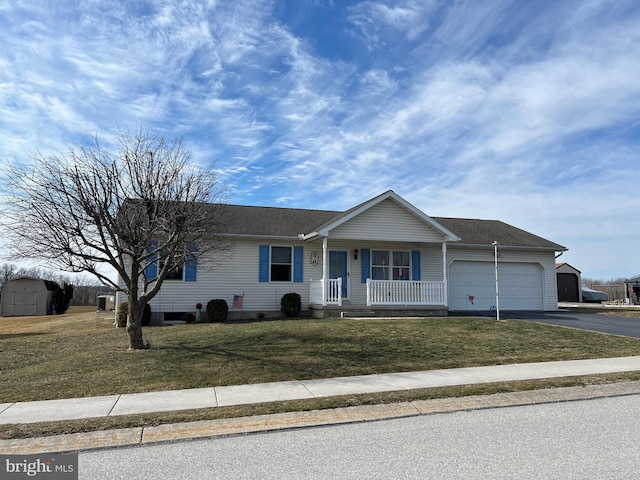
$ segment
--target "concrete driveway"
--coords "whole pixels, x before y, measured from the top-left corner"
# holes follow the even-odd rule
[[[555,312],[522,312],[510,311],[500,312],[501,319],[517,319],[528,320],[555,325],[571,327],[594,331],[626,336],[640,338],[640,318],[634,318],[586,313],[577,313],[567,310],[560,310]]]

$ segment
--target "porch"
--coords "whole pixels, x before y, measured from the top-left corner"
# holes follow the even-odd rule
[[[322,318],[333,316],[346,317],[421,316],[446,315],[448,311],[446,303],[446,287],[445,282],[431,281],[386,280],[376,280],[366,279],[366,302],[355,303],[350,299],[344,299],[342,295],[343,289],[342,278],[330,279],[310,280],[310,312],[313,317]]]

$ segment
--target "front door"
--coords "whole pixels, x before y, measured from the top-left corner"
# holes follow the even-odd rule
[[[329,251],[329,278],[332,279],[342,278],[342,293],[341,291],[342,298],[347,298],[347,251]]]

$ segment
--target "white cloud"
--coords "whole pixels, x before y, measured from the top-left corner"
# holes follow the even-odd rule
[[[408,40],[413,41],[431,27],[428,20],[430,11],[436,7],[436,2],[429,0],[420,1],[404,0],[396,3],[392,6],[384,2],[367,1],[356,4],[351,9],[350,20],[367,40],[370,49],[375,49],[386,43],[387,32],[385,27],[390,27],[394,32],[404,35]]]
[[[582,2],[458,1],[336,2],[274,3],[268,0],[130,3],[99,1],[78,3],[1,5],[0,15],[0,156],[23,157],[27,150],[53,151],[97,131],[105,134],[139,122],[170,137],[182,136],[198,162],[215,162],[239,203],[274,204],[319,208],[346,208],[392,187],[429,214],[499,218],[571,247],[568,257],[599,244],[598,262],[584,254],[574,266],[589,273],[580,262],[605,271],[604,260],[623,269],[619,255],[639,228],[624,219],[640,206],[631,192],[636,189],[640,93],[640,8],[633,2]],[[584,206],[597,199],[594,213],[611,234],[593,225]]]

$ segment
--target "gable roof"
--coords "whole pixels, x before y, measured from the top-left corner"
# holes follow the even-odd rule
[[[565,262],[561,262],[563,263],[556,263],[555,267],[557,269],[565,267],[573,270],[578,273],[580,273],[582,272],[571,265]]]
[[[433,220],[441,224],[456,233],[460,238],[459,245],[491,245],[494,241],[502,246],[547,249],[557,251],[564,251],[568,248],[498,220],[467,219],[440,217],[433,217]]]
[[[421,221],[426,223],[439,232],[445,237],[447,241],[454,241],[459,240],[459,237],[433,220],[433,219],[417,208],[408,202],[391,190],[385,192],[350,209],[335,216],[320,226],[314,231],[306,234],[304,238],[311,238],[315,236],[326,236],[332,230],[347,222],[358,215],[372,208],[385,200],[391,200]]]
[[[557,251],[567,250],[565,247],[500,221],[494,220],[467,219],[440,217],[430,217],[390,190],[345,211],[302,209],[257,206],[225,205],[226,226],[224,234],[233,235],[263,237],[280,237],[299,238],[301,234],[306,239],[327,235],[329,231],[343,224],[363,212],[388,199],[392,200],[422,221],[441,232],[448,242],[455,242],[459,245],[489,246],[495,241],[504,246],[543,249]]]

